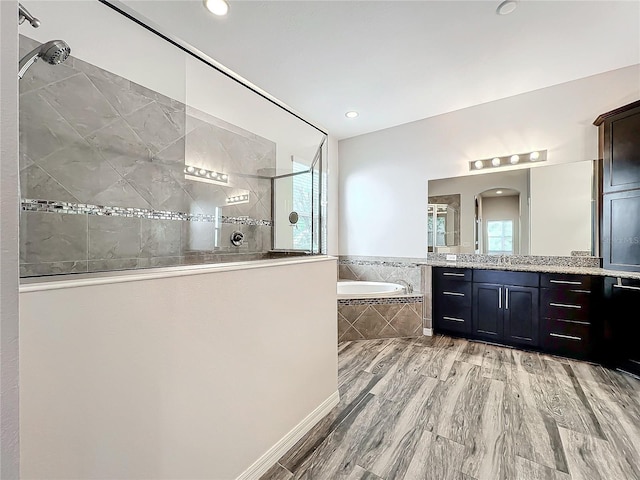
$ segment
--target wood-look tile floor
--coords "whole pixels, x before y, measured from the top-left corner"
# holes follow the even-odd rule
[[[339,379],[340,403],[266,473],[260,480],[402,480],[640,480],[640,381],[630,376],[589,363],[442,336],[405,339],[390,339],[344,342],[339,345]]]

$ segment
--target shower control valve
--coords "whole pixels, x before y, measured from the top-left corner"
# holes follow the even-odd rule
[[[231,235],[230,239],[232,244],[235,246],[241,246],[244,242],[244,236],[243,232],[239,231],[234,231]]]

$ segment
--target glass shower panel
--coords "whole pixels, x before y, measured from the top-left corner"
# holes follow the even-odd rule
[[[322,233],[321,211],[323,194],[323,173],[322,173],[324,141],[323,138],[312,156],[292,156],[289,168],[291,172],[278,174],[273,178],[274,206],[274,249],[279,252],[288,250],[309,253],[321,253],[323,244]]]
[[[63,38],[71,47],[71,57],[55,67],[39,61],[32,65],[20,81],[20,186],[22,201],[20,233],[21,277],[106,271],[271,258],[276,252],[273,245],[275,179],[291,168],[291,158],[300,158],[306,170],[297,180],[295,200],[301,219],[297,243],[306,248],[283,247],[319,253],[314,237],[313,222],[315,205],[314,173],[313,154],[327,135],[270,99],[215,68],[213,63],[182,49],[100,1],[72,2],[50,0],[31,4],[44,26],[19,37],[22,56],[53,37]],[[94,19],[90,31],[73,19],[78,16]]]

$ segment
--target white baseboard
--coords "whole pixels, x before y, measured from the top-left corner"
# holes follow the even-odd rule
[[[331,395],[290,431],[275,444],[248,468],[235,479],[237,480],[257,480],[270,468],[314,426],[332,410],[339,403],[339,392],[337,390]]]
[[[423,335],[428,336],[433,336],[433,329],[431,328],[423,328]]]

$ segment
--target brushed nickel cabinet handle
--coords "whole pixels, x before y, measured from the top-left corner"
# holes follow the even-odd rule
[[[460,296],[465,296],[465,294],[463,293],[455,292],[443,291],[442,293],[443,295]]]
[[[464,277],[464,274],[460,273],[455,273],[443,272],[443,276],[449,276]]]
[[[560,322],[576,324],[583,325],[591,325],[591,323],[587,321],[583,321],[573,320],[558,318],[559,319],[555,319],[555,320]]]
[[[508,310],[509,308],[509,292],[508,288],[505,288],[505,310]]]
[[[502,289],[503,288],[499,287],[499,295],[498,308],[501,309],[502,307]]]
[[[558,280],[554,280],[552,279],[548,281],[551,283],[563,284],[576,285],[580,285],[583,283],[579,281],[574,281]]]
[[[636,287],[632,286],[622,285],[614,284],[613,287],[616,288],[626,289],[631,290],[640,291],[640,287]]]
[[[568,308],[580,309],[583,307],[579,305],[566,304],[550,302],[549,304],[550,306]]]
[[[577,341],[583,340],[581,339],[583,338],[574,336],[558,334],[554,333],[550,333],[549,335],[554,337],[573,340],[579,340]]]
[[[459,322],[464,322],[464,319],[457,318],[453,317],[443,316],[442,318],[445,320],[447,320]]]

